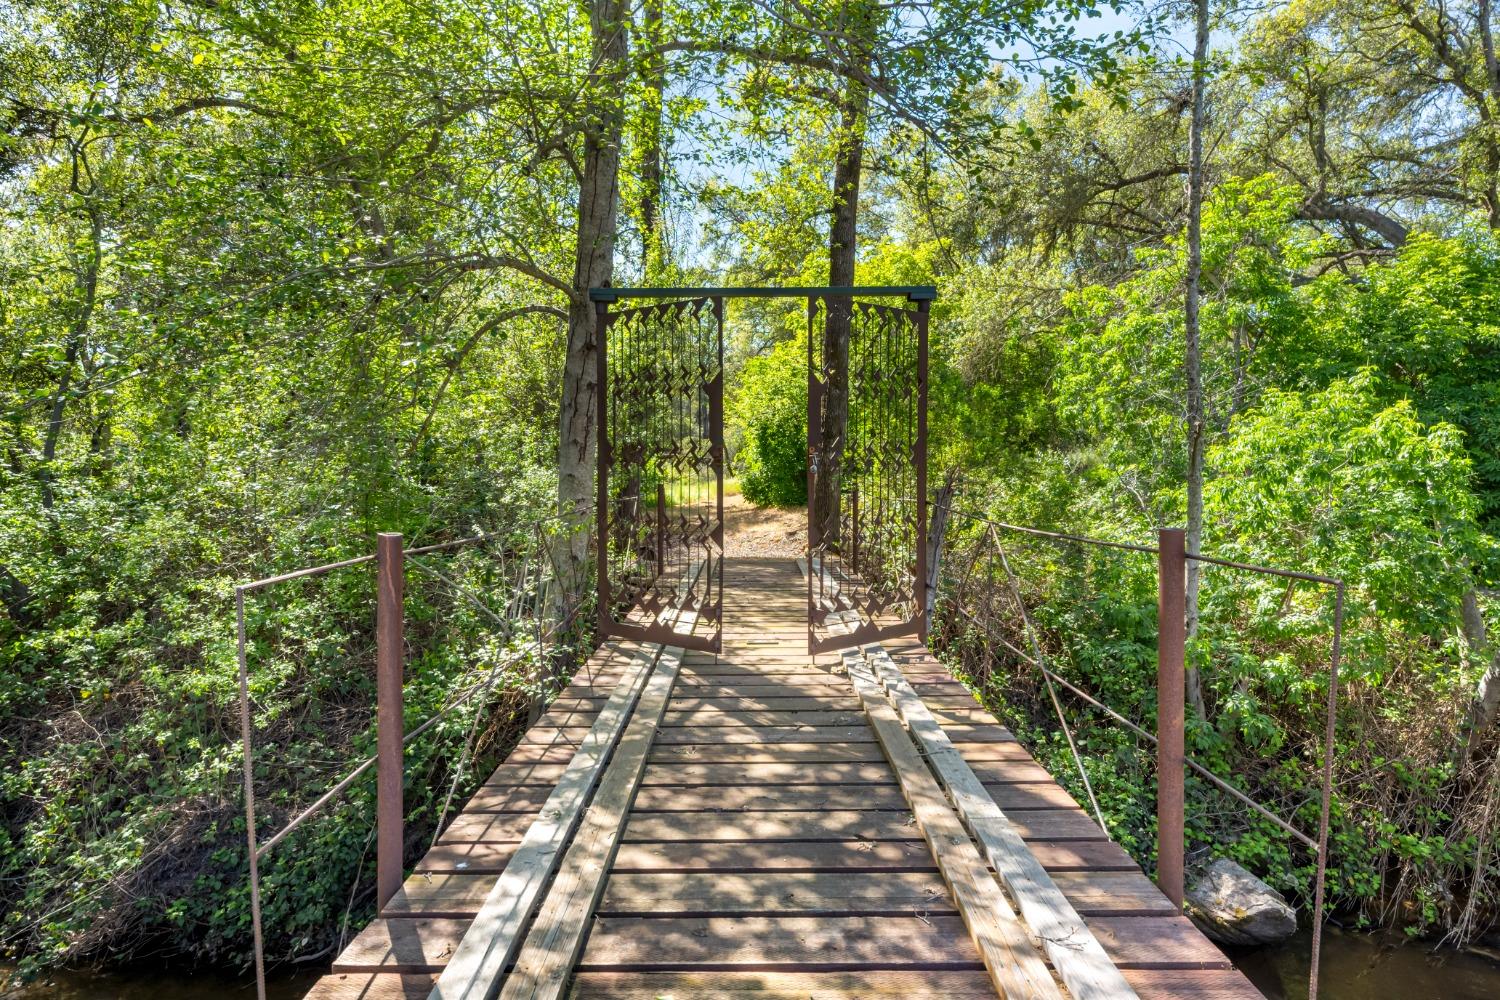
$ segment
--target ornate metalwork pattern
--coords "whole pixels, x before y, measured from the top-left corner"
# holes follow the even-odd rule
[[[663,302],[611,312],[607,302],[597,302],[599,320],[598,457],[599,607],[601,636],[620,636],[713,651],[719,650],[722,627],[723,551],[723,304],[719,297]],[[674,632],[675,612],[697,614],[699,626],[691,636]]]
[[[926,542],[926,438],[928,301],[916,301],[904,307],[826,295],[809,299],[809,558],[808,591],[810,652],[818,652],[910,633],[925,634]],[[830,311],[848,310],[847,405],[839,434],[837,387],[839,358],[826,358],[821,339]],[[817,477],[834,476],[835,488],[823,492],[837,499],[825,510],[818,503]]]

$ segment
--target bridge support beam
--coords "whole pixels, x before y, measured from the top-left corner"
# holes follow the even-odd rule
[[[1162,893],[1181,909],[1184,896],[1185,708],[1186,572],[1185,532],[1181,529],[1163,528],[1158,530],[1159,578],[1158,670],[1157,686],[1158,704],[1157,818],[1158,822],[1157,883]]]
[[[376,621],[377,667],[377,906],[383,908],[401,887],[404,863],[403,743],[404,739],[403,680],[404,640],[404,557],[401,533],[379,533],[377,547],[377,598]]]

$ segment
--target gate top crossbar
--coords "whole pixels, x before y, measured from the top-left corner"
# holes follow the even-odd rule
[[[936,296],[936,286],[917,285],[913,286],[812,286],[790,287],[620,287],[595,287],[589,289],[589,300],[596,303],[617,301],[621,299],[704,298],[739,298],[743,297],[804,298],[816,296],[866,296],[883,297],[900,296],[912,301],[933,301]]]

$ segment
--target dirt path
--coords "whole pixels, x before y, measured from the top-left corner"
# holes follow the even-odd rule
[[[793,558],[801,555],[805,547],[807,518],[806,507],[781,509],[756,507],[739,494],[724,496],[726,556],[731,557],[784,557]]]

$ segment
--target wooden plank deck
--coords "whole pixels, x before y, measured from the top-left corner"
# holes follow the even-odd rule
[[[805,652],[805,583],[791,560],[739,559],[726,566],[724,653],[686,653],[646,761],[571,979],[574,998],[842,997],[965,998],[997,995],[985,967],[837,653],[810,659]],[[1258,998],[1258,994],[1029,755],[917,641],[885,643],[913,690],[1126,980],[1140,997]],[[380,918],[352,942],[309,997],[426,997],[459,942],[638,647],[621,642],[596,654],[510,756],[456,818]]]

